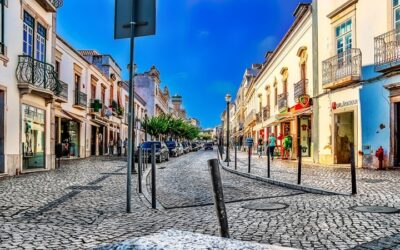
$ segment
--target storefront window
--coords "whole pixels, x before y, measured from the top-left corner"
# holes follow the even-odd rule
[[[28,105],[22,105],[22,142],[23,164],[23,169],[28,169],[45,168],[45,111]]]
[[[62,134],[61,134],[63,150],[63,157],[79,157],[79,128],[80,124],[78,122],[69,120],[62,120]]]

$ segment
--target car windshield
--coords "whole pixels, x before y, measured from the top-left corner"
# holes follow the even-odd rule
[[[176,142],[174,141],[170,141],[165,143],[167,144],[166,145],[169,147],[176,147]]]
[[[156,144],[156,148],[161,148],[161,143],[159,142],[144,142],[141,146],[141,148],[146,149],[151,149],[152,145],[152,144]]]

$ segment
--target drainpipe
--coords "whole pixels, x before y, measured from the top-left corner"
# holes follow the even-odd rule
[[[313,57],[312,55],[313,65],[313,96],[318,96],[319,92],[319,69],[318,38],[318,0],[313,0],[312,3],[312,45]],[[319,101],[318,97],[313,98],[313,110],[312,131],[313,153],[313,159],[314,163],[319,163]]]

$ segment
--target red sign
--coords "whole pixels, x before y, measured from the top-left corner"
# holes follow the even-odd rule
[[[337,106],[336,102],[332,102],[331,107],[333,110],[336,110]]]

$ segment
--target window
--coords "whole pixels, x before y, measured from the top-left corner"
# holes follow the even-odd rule
[[[110,104],[112,104],[114,95],[114,84],[111,84],[110,91]]]
[[[56,60],[55,65],[55,69],[58,79],[60,75],[60,61]]]
[[[92,99],[96,99],[96,85],[95,84],[91,84],[91,97]]]
[[[23,53],[24,55],[33,56],[33,40],[34,26],[35,22],[33,17],[26,12],[24,12],[23,34]]]
[[[80,83],[81,79],[80,75],[76,74],[75,75],[75,89],[77,92],[80,91]]]
[[[0,0],[0,54],[5,54],[4,43],[4,10],[5,0]]]
[[[335,31],[336,35],[336,45],[337,43],[336,49],[337,54],[340,55],[344,53],[346,51],[352,48],[352,21],[351,19],[347,21],[336,27]]]
[[[393,10],[394,16],[393,21],[394,19],[394,25],[395,29],[399,30],[400,28],[400,0],[393,0]]]
[[[37,26],[36,37],[36,59],[43,62],[45,61],[46,49],[46,30],[39,22]]]
[[[278,91],[276,86],[274,89],[274,95],[275,107],[278,103]]]

